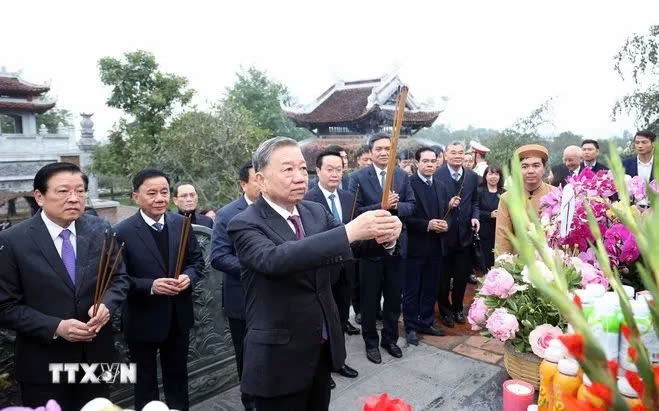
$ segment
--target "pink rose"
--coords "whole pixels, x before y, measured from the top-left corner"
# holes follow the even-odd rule
[[[503,268],[492,268],[486,275],[480,293],[487,296],[496,296],[500,298],[506,298],[516,293],[517,289],[514,279],[510,273]]]
[[[474,299],[470,307],[468,315],[468,322],[472,325],[471,329],[475,331],[481,330],[487,320],[487,316],[488,308],[485,302],[485,298],[479,297]]]
[[[493,337],[503,342],[508,340],[514,338],[516,333],[519,329],[519,325],[515,316],[508,313],[506,308],[496,308],[486,322],[487,329]]]
[[[589,263],[584,261],[581,257],[572,257],[571,259],[574,267],[581,276],[581,285],[585,288],[589,284],[601,284],[607,290],[609,286],[609,283],[603,272],[594,266]]]
[[[558,327],[553,326],[549,324],[543,324],[536,327],[529,335],[529,340],[533,353],[542,358],[544,358],[545,351],[548,347],[551,340],[563,334],[562,330]]]

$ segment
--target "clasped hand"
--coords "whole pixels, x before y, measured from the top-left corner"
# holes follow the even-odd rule
[[[433,219],[429,221],[428,228],[429,231],[433,231],[439,233],[445,232],[448,231],[448,224],[446,220],[434,219]]]
[[[163,295],[173,296],[178,294],[188,288],[190,284],[190,280],[187,274],[180,274],[177,279],[168,277],[155,279],[152,286],[152,290],[154,294]]]
[[[55,333],[57,336],[61,337],[70,342],[87,342],[93,340],[101,329],[110,319],[110,313],[105,304],[101,303],[98,308],[96,315],[93,316],[94,306],[89,308],[88,313],[90,320],[86,323],[83,322],[76,319],[68,319],[60,321]]]
[[[390,211],[382,210],[373,210],[362,214],[346,225],[346,232],[350,243],[357,241],[374,239],[380,244],[388,244],[394,241],[399,237],[402,227],[401,221],[396,217],[391,215]]]

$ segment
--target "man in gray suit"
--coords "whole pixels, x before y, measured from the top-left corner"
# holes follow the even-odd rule
[[[253,163],[262,195],[256,202],[231,220],[228,231],[242,266],[242,278],[246,293],[247,334],[244,341],[244,359],[241,391],[256,396],[256,407],[259,411],[278,410],[328,410],[330,398],[330,372],[343,366],[346,355],[338,313],[331,291],[331,276],[341,269],[342,263],[353,258],[353,253],[385,254],[395,248],[402,224],[386,210],[368,211],[346,225],[340,224],[321,204],[302,200],[307,188],[307,167],[300,149],[293,139],[278,137],[263,142],[254,154]]]
[[[118,268],[100,305],[97,314],[93,315],[93,297],[95,293],[98,267],[104,236],[111,234],[111,226],[99,218],[83,214],[86,196],[87,178],[76,165],[68,163],[52,163],[39,170],[34,179],[34,196],[41,210],[30,219],[0,233],[0,328],[8,328],[16,331],[15,357],[16,377],[20,384],[23,405],[31,407],[44,406],[49,399],[55,399],[63,410],[78,410],[92,398],[109,396],[109,384],[78,384],[85,374],[82,369],[76,373],[76,383],[69,383],[62,371],[61,384],[53,384],[53,374],[49,368],[49,363],[113,363],[114,351],[111,327],[105,325],[125,298],[129,284],[123,264],[117,264]],[[118,256],[118,245],[110,259],[113,263]]]

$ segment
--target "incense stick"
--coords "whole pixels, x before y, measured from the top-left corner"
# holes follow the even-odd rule
[[[393,121],[393,129],[391,139],[391,146],[389,154],[389,159],[385,176],[385,183],[383,187],[383,194],[381,202],[381,207],[386,210],[388,209],[388,205],[391,186],[393,181],[393,176],[397,161],[396,158],[397,148],[400,132],[404,118],[405,106],[407,101],[408,89],[405,85],[399,91],[397,104]]]
[[[355,213],[356,209],[357,199],[359,194],[360,184],[357,184],[356,189],[355,196],[353,200],[351,216],[350,220],[351,222],[354,218]]]
[[[97,302],[100,286],[100,282],[98,281],[98,277],[102,271],[101,270],[103,266],[106,255],[106,250],[108,231],[106,228],[103,235],[104,239],[103,240],[99,262],[97,270],[97,278],[93,302]]]
[[[187,240],[189,233],[190,225],[190,217],[184,217],[183,224],[180,237],[177,257],[177,261],[174,274],[174,278],[177,279],[181,273],[180,272],[182,268],[184,258],[187,247]]]
[[[112,278],[116,272],[116,270],[118,263],[122,257],[122,253],[125,243],[122,242],[117,252],[116,256],[109,272],[105,272],[102,281],[102,287],[95,302],[93,316],[96,316],[99,308],[103,300],[105,294],[110,284]],[[111,253],[108,257],[108,263],[111,257]],[[99,284],[98,277],[97,279],[97,285]]]

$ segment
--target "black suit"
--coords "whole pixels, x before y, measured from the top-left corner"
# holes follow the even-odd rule
[[[177,259],[177,251],[184,218],[178,214],[167,212],[165,216],[165,227],[161,233],[162,237],[157,238],[139,212],[123,221],[116,226],[117,235],[124,241],[127,270],[132,283],[123,312],[122,323],[123,332],[130,351],[131,358],[137,363],[139,374],[135,390],[135,409],[142,409],[145,404],[158,398],[156,353],[160,351],[165,396],[170,407],[182,410],[188,410],[187,358],[189,339],[189,331],[194,322],[193,312],[192,289],[204,267],[204,261],[193,231],[189,235],[182,272],[192,280],[189,288],[175,296],[154,295],[151,291],[154,280],[165,277],[173,277]]]
[[[367,349],[377,348],[379,340],[376,327],[376,310],[380,303],[380,289],[384,296],[382,344],[396,343],[398,336],[398,319],[400,315],[403,274],[401,268],[401,255],[395,255],[382,258],[365,258],[360,260],[360,285],[361,299],[362,333]],[[350,191],[357,196],[357,214],[371,210],[380,209],[383,191],[380,182],[380,176],[376,175],[376,169],[372,165],[361,169],[351,174],[350,184]],[[394,168],[393,191],[399,194],[399,201],[397,209],[392,211],[402,219],[413,214],[415,204],[415,199],[409,181],[408,173],[399,168]],[[405,245],[406,232],[402,231],[398,245],[403,257],[407,251]]]
[[[444,190],[442,183],[437,179],[433,178],[430,186],[415,173],[410,178],[410,182],[416,201],[416,206],[412,215],[404,219],[408,232],[407,270],[403,295],[403,312],[406,332],[415,331],[433,326],[434,320],[434,307],[438,290],[441,259],[441,234],[428,230],[429,220],[434,219],[444,219],[447,208],[446,200],[442,194]]]
[[[595,173],[596,173],[601,170],[605,170],[605,171],[609,169],[608,167],[599,161],[596,161],[595,165],[592,168],[591,166],[591,170]],[[586,168],[586,166],[584,162],[582,161],[580,165],[580,170],[582,170]]]
[[[39,212],[30,219],[0,233],[0,328],[8,328],[16,331],[15,355],[16,377],[21,384],[24,405],[32,407],[45,405],[48,399],[56,399],[63,409],[77,409],[96,396],[106,396],[110,393],[106,384],[69,385],[65,384],[52,385],[48,363],[111,363],[116,361],[111,326],[106,324],[91,342],[69,342],[61,337],[52,339],[61,320],[74,319],[84,322],[89,321],[88,311],[92,305],[95,292],[98,265],[105,230],[112,232],[110,226],[103,219],[83,214],[75,223],[76,263],[75,286],[71,280],[46,226]],[[125,298],[129,285],[124,266],[121,262],[103,300],[112,315]],[[85,374],[81,371],[77,373],[78,382]]]
[[[464,295],[468,278],[472,267],[472,261],[473,233],[471,219],[479,220],[479,207],[478,188],[479,178],[477,174],[463,167],[460,181],[454,181],[447,164],[437,170],[434,177],[444,184],[444,200],[448,205],[451,198],[458,195],[461,199],[458,207],[451,210],[447,216],[448,230],[442,237],[443,272],[440,278],[439,294],[438,299],[440,310],[445,316],[453,313],[462,312]],[[451,289],[451,278],[453,278],[453,285]],[[449,303],[449,294],[451,299]]]
[[[235,356],[239,379],[242,379],[243,363],[243,344],[246,333],[245,306],[244,290],[241,281],[241,265],[227,231],[230,220],[248,207],[244,195],[221,208],[217,213],[211,241],[211,265],[216,269],[225,273],[222,284],[223,302],[223,308],[229,323],[229,327],[235,352]],[[248,394],[242,393],[241,398],[244,408],[255,408],[254,399]]]
[[[242,276],[246,294],[247,335],[245,339],[243,376],[241,386],[242,391],[257,396],[257,409],[322,410],[329,407],[329,375],[332,368],[341,368],[346,356],[337,309],[332,296],[330,276],[341,268],[343,262],[352,258],[353,254],[343,226],[319,204],[303,200],[296,206],[306,235],[298,241],[296,235],[286,220],[270,206],[261,196],[254,204],[231,220],[228,231],[243,267]],[[371,241],[352,244],[352,249],[357,252],[386,253],[382,247]],[[326,327],[328,342],[322,343],[323,323]]]
[[[349,261],[344,263],[342,268],[332,280],[332,292],[338,309],[340,321],[343,327],[348,323],[351,297],[351,292],[355,274],[355,261]],[[337,189],[336,192],[338,195],[341,206],[341,211],[342,223],[347,225],[351,220],[352,206],[354,199],[354,195],[348,191]],[[306,193],[304,199],[319,203],[325,207],[327,211],[331,213],[331,209],[324,194],[318,186]]]
[[[632,177],[638,176],[638,156],[634,156],[623,160],[623,166],[626,174]],[[654,168],[652,164],[650,176],[650,181],[654,180]]]

